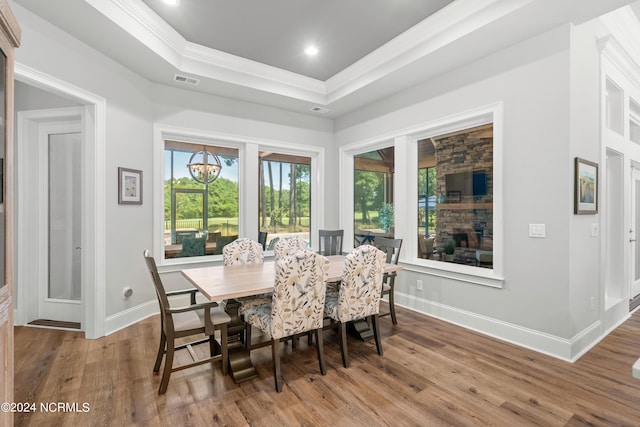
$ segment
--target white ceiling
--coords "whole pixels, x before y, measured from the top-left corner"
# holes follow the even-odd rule
[[[425,19],[454,0],[406,0],[400,1],[378,0],[258,0],[183,0],[177,7],[169,6],[162,0],[143,0],[149,7],[188,41],[234,55],[324,81]],[[318,56],[310,58],[303,51],[307,44],[314,44],[321,50]]]
[[[324,0],[181,0],[179,7],[170,9],[156,0],[13,0],[19,4],[151,81],[309,114],[312,107],[321,106],[330,110],[324,117],[335,117],[388,96],[537,34],[568,22],[580,23],[632,2],[628,0]],[[317,43],[321,51],[318,56],[310,60],[301,53],[307,42]],[[172,81],[175,73],[199,79],[198,86],[188,86]]]

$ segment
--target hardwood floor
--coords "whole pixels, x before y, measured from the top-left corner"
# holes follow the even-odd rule
[[[640,356],[640,311],[575,363],[568,363],[496,340],[435,319],[398,308],[398,325],[393,328],[389,317],[380,320],[384,357],[377,356],[374,342],[362,342],[349,337],[350,368],[343,368],[336,334],[330,330],[325,333],[326,376],[320,375],[315,348],[309,348],[303,338],[295,351],[289,345],[282,355],[283,393],[275,392],[269,346],[251,353],[259,378],[238,385],[221,374],[219,365],[206,365],[172,374],[166,395],[157,396],[160,377],[151,373],[160,331],[157,315],[101,340],[85,340],[80,332],[23,327],[15,329],[15,401],[28,403],[53,402],[78,403],[78,412],[36,412],[15,414],[16,426],[122,426],[126,425],[171,426],[193,425],[262,426],[289,425],[322,426],[438,426],[442,425],[517,426],[533,425],[552,426],[640,426],[640,381],[631,376],[631,366]],[[82,412],[84,402],[89,403],[89,412]]]

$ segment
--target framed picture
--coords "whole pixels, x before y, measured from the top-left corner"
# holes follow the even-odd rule
[[[593,162],[576,157],[575,162],[574,199],[574,214],[596,214],[598,211],[598,164]]]
[[[118,204],[142,204],[142,171],[120,167],[118,169]]]

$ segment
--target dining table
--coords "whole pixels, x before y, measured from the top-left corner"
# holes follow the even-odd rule
[[[182,244],[178,243],[176,244],[169,244],[164,246],[165,258],[173,258],[178,256],[182,250]],[[205,254],[210,255],[215,253],[216,245],[216,242],[205,242]]]
[[[231,321],[228,327],[229,353],[229,366],[232,377],[236,383],[248,380],[257,375],[250,358],[250,350],[263,345],[250,343],[246,345],[242,342],[245,325],[237,312],[241,304],[237,299],[273,292],[275,281],[275,261],[269,260],[262,263],[254,264],[220,265],[185,269],[181,270],[182,275],[208,299],[220,303],[231,317]],[[342,277],[346,255],[326,256],[329,261],[327,283],[339,282]],[[401,270],[402,266],[388,262],[383,269],[385,273],[395,272]],[[367,335],[366,322],[358,328],[359,332]]]

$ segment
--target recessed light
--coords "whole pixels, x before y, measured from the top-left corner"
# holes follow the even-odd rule
[[[163,0],[165,4],[169,5],[170,6],[178,6],[179,2],[179,0]]]
[[[319,52],[318,48],[316,46],[310,45],[306,47],[304,51],[306,55],[310,56],[314,56],[318,54]]]

